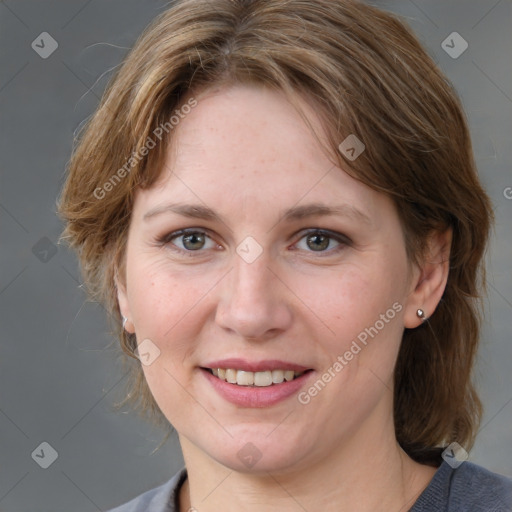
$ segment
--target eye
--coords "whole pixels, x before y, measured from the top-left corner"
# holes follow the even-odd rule
[[[162,241],[163,245],[173,244],[178,251],[190,252],[199,251],[203,249],[212,249],[218,246],[204,231],[196,230],[181,230],[172,233],[164,237]]]
[[[342,248],[350,243],[349,239],[343,235],[323,230],[315,229],[317,230],[312,230],[304,235],[295,245],[298,249],[310,252],[334,252]]]

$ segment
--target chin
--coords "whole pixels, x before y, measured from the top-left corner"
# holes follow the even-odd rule
[[[223,446],[215,446],[205,447],[205,451],[216,461],[231,470],[246,474],[263,475],[269,473],[288,473],[298,468],[306,457],[306,446],[284,432],[282,437],[274,433],[269,436],[268,431],[251,434],[246,431],[245,436],[234,436],[230,443]]]

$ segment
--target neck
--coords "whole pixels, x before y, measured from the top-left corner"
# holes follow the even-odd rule
[[[409,458],[396,442],[392,418],[379,433],[370,425],[358,429],[348,442],[343,442],[323,456],[317,456],[280,471],[252,473],[234,471],[211,458],[181,435],[180,440],[189,476],[180,493],[180,512],[197,509],[202,512],[218,511],[231,512],[242,510],[249,512],[274,511],[317,510],[343,512],[347,511],[370,512],[389,510],[404,512],[409,510],[430,481],[436,470],[430,467],[421,465]]]

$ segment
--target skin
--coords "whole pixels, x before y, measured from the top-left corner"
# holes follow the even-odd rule
[[[159,180],[151,189],[137,191],[129,232],[124,279],[118,283],[119,304],[129,332],[135,332],[139,341],[151,339],[161,354],[150,366],[142,366],[149,386],[163,413],[179,434],[189,477],[180,493],[180,510],[217,511],[306,510],[345,511],[408,510],[430,481],[436,469],[414,463],[397,444],[393,424],[393,371],[404,328],[418,327],[417,308],[433,313],[446,285],[451,232],[433,234],[423,263],[417,266],[407,260],[403,233],[396,208],[388,197],[351,178],[328,158],[307,126],[282,94],[254,86],[236,86],[206,92],[198,97],[198,105],[178,124]],[[306,406],[294,396],[268,408],[237,407],[218,395],[199,368],[214,359],[238,357],[253,361],[276,359],[294,362],[313,369],[303,390],[310,386],[349,349],[352,341],[397,302],[402,309]],[[313,203],[344,207],[342,214],[311,216],[288,221],[282,217],[286,209]],[[214,210],[221,219],[190,218],[163,208],[171,203],[200,205]],[[183,227],[207,231],[204,247],[193,251],[183,238],[168,236]],[[235,248],[249,235],[261,246],[262,254],[250,264],[238,255]],[[325,229],[343,235],[341,243],[332,238],[320,252],[304,230]],[[250,469],[236,454],[248,443],[254,444],[262,458]],[[314,109],[301,101],[311,123],[322,134]]]

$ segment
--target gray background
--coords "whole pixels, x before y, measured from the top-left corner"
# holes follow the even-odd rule
[[[1,237],[0,296],[0,508],[2,512],[66,511],[81,512],[105,510],[169,479],[183,464],[175,436],[154,453],[165,434],[128,412],[114,412],[114,405],[122,398],[126,376],[102,306],[85,300],[75,258],[64,245],[56,246],[62,227],[55,214],[55,201],[61,187],[76,127],[93,112],[110,75],[147,23],[167,5],[159,0],[9,0],[0,2],[0,229]],[[489,256],[489,291],[485,326],[476,377],[486,410],[477,444],[470,455],[472,460],[512,477],[512,348],[511,339],[512,289],[511,257],[512,179],[512,128],[511,1],[396,0],[372,3],[404,15],[461,95],[470,122],[476,155],[483,182],[494,201],[497,223]],[[470,46],[459,58],[453,60],[440,45],[453,30],[461,34]],[[49,469],[42,469],[31,455],[41,442],[48,442],[59,454]],[[59,43],[56,51],[44,60],[30,45],[43,32],[47,32]]]

